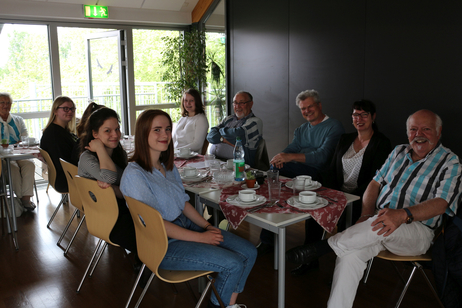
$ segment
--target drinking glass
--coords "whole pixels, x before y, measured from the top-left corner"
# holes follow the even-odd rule
[[[280,199],[281,184],[279,181],[279,171],[277,170],[268,170],[267,173],[268,188],[269,196],[269,202],[274,202]]]
[[[21,136],[21,138],[20,147],[22,144],[22,147],[27,149],[28,147],[28,137],[26,136]]]
[[[214,161],[215,159],[215,155],[211,154],[207,154],[204,156],[205,166],[208,168],[210,168],[210,161]]]

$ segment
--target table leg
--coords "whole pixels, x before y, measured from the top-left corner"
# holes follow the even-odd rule
[[[285,304],[285,263],[286,241],[286,231],[285,227],[281,227],[283,228],[279,228],[279,232],[277,236],[278,238],[279,249],[278,254],[279,263],[278,276],[278,308],[284,308]]]
[[[353,202],[348,202],[346,206],[346,228],[350,227],[352,224],[352,216],[353,206]]]
[[[11,173],[10,163],[10,159],[9,158],[5,158],[6,163],[6,167],[8,175],[9,182],[10,200],[11,206],[12,212],[11,210],[12,215],[13,227],[14,231],[17,231],[16,213],[15,211],[14,198],[13,187],[12,182],[13,184]]]

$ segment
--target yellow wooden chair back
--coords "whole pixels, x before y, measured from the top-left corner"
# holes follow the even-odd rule
[[[84,211],[81,198],[76,186],[74,179],[75,176],[78,175],[78,167],[60,158],[60,162],[63,168],[64,173],[65,173],[68,185],[69,197],[72,205],[77,208],[81,211],[84,212]]]

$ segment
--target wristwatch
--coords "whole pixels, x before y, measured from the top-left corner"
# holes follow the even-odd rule
[[[414,218],[412,214],[408,208],[403,208],[406,212],[408,216],[406,220],[406,224],[409,224],[413,222]]]
[[[224,137],[222,135],[220,138],[220,142],[223,142],[224,141]]]

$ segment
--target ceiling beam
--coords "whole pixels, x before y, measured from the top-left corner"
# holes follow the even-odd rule
[[[194,23],[199,22],[207,11],[210,6],[214,1],[212,0],[199,0],[192,12],[191,15],[192,23]]]

